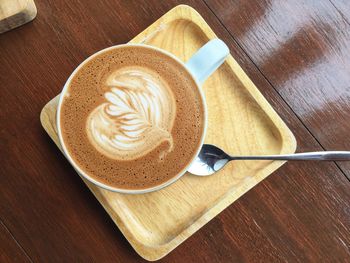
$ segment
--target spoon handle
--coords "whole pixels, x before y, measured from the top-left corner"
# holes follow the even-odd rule
[[[321,152],[312,152],[300,153],[281,155],[276,155],[254,156],[231,156],[232,160],[297,160],[311,160],[332,161],[350,161],[350,151],[323,151]]]

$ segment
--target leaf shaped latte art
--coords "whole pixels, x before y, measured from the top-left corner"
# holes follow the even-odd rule
[[[176,110],[174,95],[168,86],[165,81],[159,79],[158,75],[150,70],[139,67],[125,68],[115,71],[107,78],[106,84],[110,89],[103,95],[106,101],[94,109],[88,116],[86,125],[88,137],[93,146],[100,152],[110,158],[121,160],[132,160],[143,156],[157,147],[164,141],[168,141],[169,147],[166,152],[160,153],[160,158],[173,149],[173,140],[170,132],[174,121]]]

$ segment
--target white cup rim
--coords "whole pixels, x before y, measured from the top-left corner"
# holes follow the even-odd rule
[[[185,63],[171,53],[160,48],[144,44],[123,44],[119,45],[115,45],[101,50],[93,54],[87,58],[81,63],[76,67],[67,80],[64,86],[60,95],[58,104],[57,109],[56,118],[56,122],[59,140],[65,156],[79,175],[97,186],[107,190],[120,193],[131,194],[141,194],[156,191],[168,186],[176,181],[184,175],[188,169],[191,164],[198,155],[202,147],[206,133],[207,129],[208,118],[207,113],[207,107],[204,93],[199,82],[188,69]],[[189,74],[195,82],[200,94],[202,101],[204,112],[204,126],[202,136],[198,148],[192,158],[192,159],[178,174],[167,181],[159,185],[153,187],[142,189],[126,189],[114,187],[100,182],[96,180],[83,171],[71,156],[65,144],[63,139],[60,121],[61,112],[61,108],[65,93],[67,92],[70,83],[72,79],[81,68],[89,61],[98,55],[109,50],[113,49],[126,47],[127,46],[142,47],[151,49],[159,52],[170,57],[176,61],[183,66],[183,67]]]

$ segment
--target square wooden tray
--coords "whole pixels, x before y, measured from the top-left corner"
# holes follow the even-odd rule
[[[128,195],[115,193],[99,188],[84,180],[87,185],[137,252],[144,258],[148,260],[156,260],[162,258],[233,202],[281,166],[284,162],[258,161],[237,161],[229,164],[221,171],[209,177],[198,177],[187,174],[178,181],[165,189],[151,193],[139,195]],[[206,143],[213,143],[233,154],[267,154],[290,153],[295,152],[296,144],[294,136],[233,58],[230,55],[226,62],[205,83],[203,87],[207,99],[209,120]],[[144,43],[162,48],[169,51],[185,61],[190,58],[193,53],[210,39],[215,38],[215,34],[204,20],[192,7],[181,5],[171,10],[133,39],[131,43]],[[56,130],[55,119],[58,95],[44,107],[40,116],[43,127],[60,148]]]

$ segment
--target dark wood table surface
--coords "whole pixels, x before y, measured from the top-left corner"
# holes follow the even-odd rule
[[[96,51],[115,44],[125,43],[173,7],[183,2],[195,8],[203,16],[219,37],[227,43],[234,57],[295,134],[298,144],[298,151],[331,150],[350,150],[350,0],[311,0],[307,1],[249,0],[160,1],[76,0],[36,0],[38,15],[34,21],[0,36],[0,149],[0,262],[114,262],[145,261],[139,257],[42,128],[39,119],[40,110],[48,101],[59,93],[69,75],[82,60]],[[318,162],[300,162],[286,164],[230,206],[162,260],[169,262],[350,262],[350,163]]]

